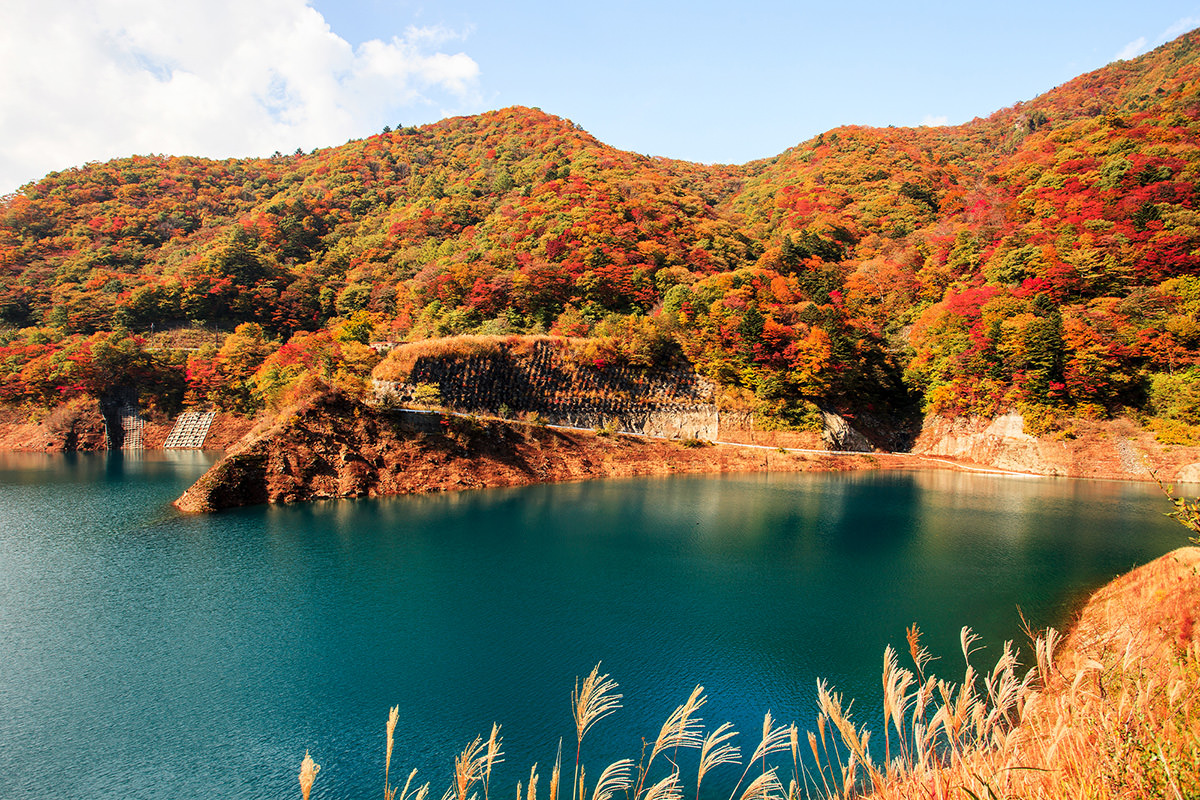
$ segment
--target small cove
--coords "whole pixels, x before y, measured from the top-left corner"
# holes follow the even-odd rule
[[[382,782],[383,729],[389,705],[401,705],[392,776],[416,767],[440,795],[455,752],[494,721],[502,723],[508,757],[493,780],[504,797],[537,761],[547,773],[559,737],[573,737],[568,697],[575,678],[601,660],[626,695],[625,708],[599,725],[584,745],[590,774],[616,757],[632,757],[697,682],[708,689],[707,723],[733,720],[750,750],[765,710],[808,729],[814,722],[815,681],[823,677],[865,711],[876,708],[883,646],[902,645],[906,625],[919,623],[945,677],[961,678],[958,629],[969,623],[990,645],[976,663],[990,667],[1004,638],[1019,637],[1018,604],[1034,623],[1063,625],[1082,598],[1111,577],[1186,542],[1184,530],[1162,516],[1166,504],[1153,485],[928,472],[743,475],[600,481],[415,497],[243,509],[210,516],[181,516],[168,505],[211,461],[195,452],[64,456],[0,455],[0,704],[0,797],[46,799],[83,791],[94,797],[290,797],[305,748],[323,765],[313,797],[371,797]]]

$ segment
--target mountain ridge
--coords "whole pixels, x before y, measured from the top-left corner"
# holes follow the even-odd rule
[[[1133,60],[1112,63],[1031,99],[962,125],[931,128],[840,126],[768,158],[741,165],[707,165],[616,150],[565,118],[519,106],[387,132],[308,154],[218,161],[188,157],[136,156],[54,173],[0,201],[0,402],[50,404],[121,381],[146,385],[149,403],[269,408],[317,362],[332,364],[325,377],[362,378],[370,367],[366,342],[461,334],[552,333],[617,340],[633,355],[673,345],[736,400],[783,426],[800,425],[814,402],[850,413],[910,414],[914,403],[936,412],[989,415],[1020,406],[1052,428],[1061,415],[1148,414],[1185,438],[1200,419],[1200,358],[1200,219],[1195,188],[1200,162],[1200,34],[1194,31]],[[213,340],[185,351],[162,336],[163,329],[209,330]]]

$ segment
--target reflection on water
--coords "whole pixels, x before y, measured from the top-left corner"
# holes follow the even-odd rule
[[[1037,623],[1061,624],[1084,595],[1111,576],[1185,542],[1152,486],[932,472],[697,477],[607,481],[390,499],[242,509],[213,516],[178,516],[168,504],[205,469],[211,457],[182,451],[68,457],[0,454],[0,707],[0,796],[50,799],[84,785],[101,797],[287,796],[306,747],[323,766],[316,796],[365,796],[378,790],[383,725],[389,705],[402,707],[393,771],[416,767],[437,786],[445,780],[454,752],[497,720],[505,725],[507,759],[495,778],[508,791],[533,763],[549,764],[558,738],[573,730],[567,702],[574,679],[598,661],[622,684],[627,708],[600,724],[586,745],[589,765],[635,755],[696,682],[710,692],[707,721],[730,720],[751,735],[765,711],[810,725],[816,678],[824,677],[868,709],[877,703],[881,652],[916,621],[955,678],[958,629],[972,624],[993,647],[1018,635],[1017,604]]]
[[[186,450],[164,450],[123,451],[119,450],[94,453],[32,453],[0,451],[0,486],[43,483],[47,480],[88,482],[103,477],[121,479],[127,474],[139,474],[164,468],[180,469],[193,478],[202,473],[222,454],[218,451]]]

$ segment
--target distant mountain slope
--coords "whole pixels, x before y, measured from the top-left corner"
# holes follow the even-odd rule
[[[838,128],[771,158],[740,166],[708,166],[641,156],[609,148],[569,122],[534,109],[513,108],[392,131],[309,154],[219,162],[187,157],[133,157],[56,173],[26,187],[0,204],[0,323],[7,377],[0,399],[29,400],[82,390],[67,362],[96,331],[141,332],[188,324],[261,326],[255,359],[196,354],[183,379],[189,401],[227,402],[214,383],[242,381],[241,403],[267,402],[266,379],[250,380],[269,351],[297,332],[327,331],[324,341],[347,342],[463,333],[552,332],[615,338],[636,354],[649,342],[672,341],[734,396],[782,424],[799,424],[813,400],[852,412],[903,408],[917,400],[939,411],[992,413],[1018,404],[1040,412],[1104,414],[1134,406],[1185,427],[1200,422],[1200,378],[1192,372],[1200,345],[1200,223],[1196,193],[1200,123],[1200,34],[1192,32],[1133,61],[1112,64],[985,119],[946,128]]]

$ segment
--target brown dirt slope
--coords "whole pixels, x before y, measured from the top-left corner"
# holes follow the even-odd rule
[[[884,704],[912,717],[910,745],[896,760],[868,771],[869,791],[849,795],[881,800],[980,798],[1036,800],[1189,800],[1200,797],[1200,625],[1200,548],[1187,546],[1117,578],[1091,596],[1063,645],[1054,653],[1058,635],[1047,631],[1023,660],[1032,667],[1025,679],[1010,652],[989,673],[968,672],[964,687],[929,679],[896,683],[901,671],[885,668],[885,694],[899,701]],[[910,651],[920,646],[910,634]],[[846,726],[836,727],[844,742]]]
[[[1181,653],[1200,637],[1200,547],[1183,547],[1118,577],[1092,595],[1068,637],[1060,658],[1060,666],[1069,669],[1118,646],[1123,650],[1131,639],[1166,643]]]
[[[106,448],[106,436],[103,418],[95,401],[77,397],[49,411],[25,411],[20,409],[0,407],[0,450],[44,452],[60,452],[102,450]]]
[[[216,450],[226,450],[230,448],[251,430],[255,423],[255,419],[222,412],[217,412],[205,441],[205,449]]]
[[[878,457],[867,455],[809,455],[713,446],[686,446],[679,442],[566,430],[497,420],[454,417],[374,408],[333,391],[310,399],[280,416],[268,429],[252,434],[238,444],[175,503],[181,510],[199,512],[266,502],[293,502],[317,499],[392,495],[471,488],[512,486],[600,477],[772,469],[793,471],[861,468],[879,465]]]
[[[1200,547],[1184,547],[1121,576],[1093,594],[1070,633],[1056,663],[1056,673],[1040,698],[1029,706],[1017,732],[1014,762],[1022,767],[1013,795],[1100,798],[1200,798],[1200,625]]]

